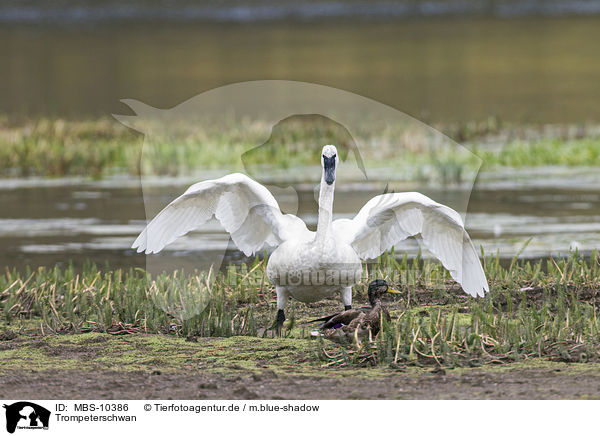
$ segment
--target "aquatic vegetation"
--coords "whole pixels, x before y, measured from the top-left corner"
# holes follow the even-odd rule
[[[258,287],[252,287],[248,292],[245,288],[252,280],[236,286],[230,275],[219,275],[221,282],[209,277],[210,273],[185,275],[181,273],[165,274],[152,278],[142,270],[101,271],[95,265],[87,264],[81,273],[76,273],[73,268],[59,269],[40,268],[33,272],[28,272],[22,276],[13,272],[8,272],[0,278],[2,317],[7,324],[20,319],[37,319],[42,333],[69,331],[79,332],[94,331],[117,333],[132,333],[137,332],[175,334],[181,336],[193,335],[206,336],[227,336],[245,334],[256,335],[257,329],[251,304],[258,299]],[[237,311],[232,308],[245,303],[245,307]],[[236,274],[242,274],[247,267],[243,266]]]
[[[389,305],[393,321],[383,323],[380,335],[370,344],[339,346],[314,341],[312,345],[316,362],[331,366],[407,365],[452,367],[520,362],[534,357],[573,362],[597,361],[600,357],[600,322],[597,315],[600,302],[600,259],[597,253],[585,258],[574,252],[565,258],[525,261],[515,259],[508,265],[503,265],[496,256],[485,256],[484,264],[491,291],[484,299],[476,300],[462,293],[439,264],[418,258],[413,260],[389,254],[366,266],[362,282],[355,287],[355,299],[360,303],[366,299],[366,284],[375,277],[385,278],[404,294]],[[221,271],[186,274],[180,272],[152,277],[143,270],[102,270],[89,263],[81,272],[70,268],[40,268],[23,274],[7,271],[0,276],[0,331],[52,335],[56,333],[98,332],[114,334],[155,333],[186,337],[270,336],[268,328],[275,314],[275,293],[265,278],[265,260],[257,258],[253,264],[227,267]],[[340,308],[338,301],[327,301],[309,305],[299,303],[291,306],[291,320],[285,324],[288,339],[307,340],[311,327],[303,322]],[[206,306],[198,313],[186,313],[176,310],[198,304],[200,294],[207,298]]]
[[[501,267],[497,259],[487,259],[486,267],[492,291],[482,299],[459,304],[442,301],[440,305],[408,305],[395,313],[393,321],[381,320],[381,332],[372,343],[350,344],[350,348],[330,354],[323,352],[321,356],[329,365],[369,365],[384,364],[393,366],[404,365],[451,367],[518,362],[533,358],[545,358],[553,361],[574,362],[596,362],[600,360],[600,321],[597,313],[600,306],[598,254],[595,252],[592,258],[586,260],[573,253],[569,258],[530,262],[517,262],[515,258],[508,268]]]
[[[90,121],[70,122],[62,120],[39,119],[35,121],[13,122],[6,119],[0,119],[0,175],[4,177],[31,176],[67,176],[82,175],[100,177],[112,172],[120,172],[135,173],[138,165],[141,142],[138,135],[108,119]]]
[[[352,147],[353,140],[344,128],[334,123],[312,118],[303,121],[291,120],[274,127],[258,122],[239,125],[232,123],[210,131],[184,126],[173,127],[174,132],[161,132],[159,128],[147,127],[154,134],[143,136],[110,119],[102,119],[87,121],[67,121],[59,119],[44,119],[15,122],[0,118],[0,177],[38,176],[47,177],[74,176],[90,176],[98,178],[118,174],[140,175],[144,174],[176,176],[192,174],[201,169],[218,169],[241,170],[253,168],[262,172],[267,161],[271,170],[284,170],[293,166],[309,166],[321,164],[313,147],[333,143],[343,148]],[[380,131],[375,127],[364,127],[360,134],[370,139],[368,144],[361,144],[361,154],[365,164],[374,167],[393,164],[405,169],[407,178],[440,178],[454,183],[466,166],[471,167],[477,163],[466,149],[460,156],[441,145],[430,145],[429,130],[425,128],[407,131],[400,126],[391,126]],[[261,149],[256,147],[267,139],[269,145]],[[400,143],[403,156],[398,156]],[[415,172],[414,166],[424,167]]]
[[[45,177],[78,176],[100,178],[116,174],[138,175],[142,173],[173,176],[190,174],[203,169],[243,170],[254,166],[264,172],[264,161],[270,162],[272,167],[284,170],[293,166],[318,165],[311,145],[349,141],[348,137],[328,125],[313,122],[306,124],[292,122],[283,129],[273,132],[272,144],[294,144],[292,155],[289,147],[273,146],[268,151],[245,154],[243,163],[240,156],[269,136],[270,126],[256,122],[245,126],[233,125],[218,131],[185,131],[182,135],[146,139],[141,135],[108,118],[78,121],[57,119],[15,120],[0,118],[0,177],[40,176]],[[484,161],[484,169],[499,166],[515,167],[549,165],[600,165],[600,140],[597,128],[582,126],[506,126],[494,117],[480,122],[434,126],[471,150]],[[362,127],[361,134],[370,140],[361,147],[362,158],[366,167],[394,167],[405,180],[432,181],[443,183],[460,183],[466,174],[477,170],[480,162],[473,154],[453,148],[440,148],[432,144],[426,129],[407,129],[402,126],[390,126],[380,129],[376,126]],[[143,146],[145,157],[140,161]]]
[[[553,138],[544,138],[532,141],[515,140],[507,144],[502,150],[494,152],[482,151],[480,155],[487,166],[525,167],[540,166],[596,166],[600,165],[600,137],[585,137],[565,140]]]

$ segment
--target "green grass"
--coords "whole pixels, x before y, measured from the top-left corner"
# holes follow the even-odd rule
[[[18,122],[0,119],[0,176],[37,176],[48,177],[71,176],[90,176],[98,178],[114,174],[174,176],[192,174],[199,169],[223,169],[243,171],[248,166],[270,166],[279,169],[320,164],[320,147],[331,142],[341,149],[352,147],[353,139],[342,125],[316,117],[310,117],[302,120],[293,119],[284,121],[273,128],[263,123],[231,124],[221,128],[215,126],[209,130],[183,124],[174,131],[164,132],[151,123],[145,129],[154,133],[145,136],[134,132],[114,120],[106,119],[91,121],[71,121],[43,119]],[[380,131],[365,129],[360,133],[371,140],[361,146],[362,159],[369,166],[394,165],[408,169],[426,164],[446,178],[460,176],[460,168],[466,165],[476,165],[476,160],[468,152],[458,156],[443,147],[434,147],[427,143],[429,133],[423,129],[405,131],[399,126],[387,126]],[[399,137],[407,151],[398,157]],[[421,172],[409,172],[410,177],[424,178],[427,174]],[[266,141],[269,147],[259,150],[255,148]],[[254,151],[245,156],[242,163],[241,156],[250,149]]]
[[[420,260],[397,259],[391,255],[383,256],[365,272],[363,281],[355,287],[355,304],[359,305],[366,300],[366,283],[374,277],[385,277],[403,290],[402,297],[390,303],[393,320],[385,324],[375,342],[342,346],[311,341],[313,359],[329,366],[407,365],[456,367],[511,363],[537,358],[574,362],[598,361],[600,356],[600,323],[597,312],[600,301],[600,260],[596,252],[587,259],[573,253],[567,258],[530,262],[516,260],[504,267],[496,257],[486,257],[484,263],[491,291],[484,299],[474,299],[464,294],[438,264]],[[253,265],[237,267],[218,273],[183,274],[179,273],[151,277],[142,270],[102,271],[90,264],[78,273],[71,268],[39,269],[23,274],[8,271],[0,276],[0,334],[5,335],[52,335],[62,333],[102,332],[114,335],[157,334],[190,338],[252,336],[267,336],[276,312],[274,291],[265,279],[265,261],[257,259]],[[313,325],[306,325],[305,321],[339,309],[339,300],[326,300],[309,305],[296,303],[289,306],[285,335],[290,340],[305,341]]]
[[[252,305],[259,300],[259,287],[253,286],[247,291],[245,285],[233,286],[218,282],[223,279],[223,275],[206,283],[207,275],[164,274],[153,278],[141,270],[101,272],[94,265],[88,264],[80,275],[71,268],[62,270],[41,268],[24,276],[9,271],[0,278],[0,288],[4,289],[0,297],[3,322],[10,323],[24,319],[38,319],[41,333],[52,333],[66,331],[82,332],[95,331],[117,333],[133,333],[137,332],[173,334],[180,336],[207,336],[256,335],[257,328]],[[243,306],[239,311],[232,310],[236,306]],[[252,283],[252,279],[248,278],[248,284]]]
[[[140,137],[112,120],[106,119],[90,121],[72,122],[44,119],[16,122],[3,119],[0,123],[0,176],[45,176],[50,177],[82,175],[96,177],[101,177],[112,172],[122,172],[135,174],[139,165],[139,156],[141,144]]]
[[[566,140],[551,138],[544,138],[540,140],[528,142],[518,140],[508,143],[500,152],[479,151],[475,150],[483,160],[486,167],[499,166],[519,168],[520,167],[547,166],[600,166],[600,138],[594,137],[578,138]]]
[[[366,365],[385,364],[395,366],[403,364],[430,365],[445,367],[478,366],[488,363],[501,364],[539,358],[568,362],[598,362],[600,358],[600,323],[598,312],[600,304],[598,256],[595,252],[590,259],[583,259],[573,252],[569,258],[557,260],[550,259],[533,263],[513,261],[509,267],[503,268],[496,259],[487,259],[486,271],[491,291],[484,299],[469,299],[461,305],[443,297],[437,302],[443,304],[407,307],[395,311],[395,318],[389,323],[382,320],[381,332],[373,343],[367,342],[325,357],[329,364],[350,365]]]
[[[277,126],[272,133],[270,126],[256,122],[209,130],[183,128],[177,135],[153,135],[146,138],[111,119],[80,121],[67,121],[59,119],[15,120],[0,117],[0,177],[38,176],[45,177],[80,176],[98,178],[119,174],[187,175],[202,169],[244,170],[246,165],[263,165],[267,162],[278,168],[318,165],[318,153],[314,152],[316,144],[334,143],[343,149],[354,141],[342,126],[320,119],[304,121],[292,120]],[[483,122],[435,127],[469,147],[484,160],[484,168],[552,165],[585,166],[600,166],[600,141],[594,128],[565,129],[547,129],[542,126],[525,129],[517,126],[505,126],[492,118]],[[388,126],[379,128],[374,125],[361,128],[360,134],[368,140],[360,148],[366,167],[393,167],[408,180],[440,179],[442,183],[460,182],[464,174],[475,170],[479,162],[473,155],[450,148],[434,146],[427,131],[416,127]],[[243,164],[239,156],[267,139],[273,148],[249,155]],[[484,139],[497,136],[503,138],[499,148],[482,145]]]

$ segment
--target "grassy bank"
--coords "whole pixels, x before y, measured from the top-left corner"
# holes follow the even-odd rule
[[[365,273],[363,282],[355,287],[355,304],[360,305],[366,301],[366,282],[375,277],[386,277],[403,290],[403,295],[390,303],[393,319],[372,344],[340,346],[313,341],[307,346],[309,333],[313,326],[304,324],[308,320],[339,309],[339,300],[328,300],[312,304],[295,303],[289,308],[285,334],[288,340],[297,341],[301,348],[310,347],[313,363],[337,366],[431,366],[456,367],[518,362],[536,358],[573,362],[599,361],[600,355],[600,322],[596,313],[600,302],[599,255],[583,258],[574,253],[569,258],[530,262],[515,261],[505,268],[492,256],[484,261],[491,292],[483,299],[476,300],[463,294],[439,265],[419,260],[397,260],[391,256],[384,256]],[[23,275],[7,271],[0,278],[0,307],[2,335],[49,335],[69,333],[100,332],[115,335],[142,334],[161,334],[197,340],[201,338],[245,336],[254,337],[272,336],[271,325],[275,315],[275,292],[265,280],[265,262],[257,259],[254,265],[217,273],[193,275],[176,274],[151,277],[141,270],[102,272],[91,265],[79,274],[70,269],[39,269]]]
[[[113,174],[139,175],[140,171],[162,175],[181,175],[200,169],[228,168],[232,170],[243,170],[245,165],[263,164],[267,161],[278,167],[318,164],[318,153],[314,154],[314,145],[328,142],[345,145],[351,140],[340,126],[329,123],[289,123],[273,132],[269,140],[275,146],[271,151],[246,156],[243,164],[239,157],[270,134],[270,127],[257,123],[214,132],[198,131],[145,144],[145,159],[139,163],[145,138],[111,119],[84,121],[71,121],[43,119],[18,121],[2,119],[0,123],[0,177],[39,176],[43,177],[88,176],[99,178]],[[596,128],[581,126],[540,126],[536,127],[506,126],[494,119],[458,125],[434,126],[457,141],[468,146],[484,160],[484,168],[556,165],[578,166],[600,166],[600,137]],[[426,130],[393,128],[362,132],[370,145],[360,147],[366,166],[394,166],[400,168],[431,167],[445,178],[460,178],[461,172],[476,168],[478,161],[471,155],[455,149],[440,149],[432,146]],[[420,172],[407,171],[411,176],[419,177]]]

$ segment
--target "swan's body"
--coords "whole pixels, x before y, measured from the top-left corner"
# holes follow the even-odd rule
[[[276,286],[279,326],[285,321],[284,308],[289,296],[304,302],[314,302],[340,292],[346,309],[351,307],[353,285],[359,281],[362,271],[361,260],[375,258],[407,237],[421,235],[424,244],[442,263],[467,293],[474,296],[483,296],[488,287],[484,272],[474,247],[457,212],[419,193],[390,193],[372,197],[353,219],[332,220],[335,173],[338,160],[336,147],[329,145],[323,148],[322,164],[323,170],[320,190],[318,226],[316,232],[309,231],[304,222],[294,215],[282,213],[274,197],[264,186],[242,174],[231,174],[218,179],[197,183],[163,209],[148,225],[132,245],[138,252],[157,253],[177,238],[198,227],[214,216],[231,235],[236,246],[248,256],[259,251],[267,245],[277,247],[270,256],[267,268],[268,279]]]
[[[335,244],[335,238],[331,238],[321,246],[312,241],[301,242],[291,241],[286,241],[273,252],[267,266],[267,274],[270,281],[278,287],[278,292],[287,293],[293,298],[306,303],[318,301],[352,286],[360,280],[362,269],[361,260],[349,244]],[[342,264],[343,268],[338,280],[335,273],[339,271]],[[352,304],[350,299],[346,305]],[[328,277],[332,279],[328,283]]]

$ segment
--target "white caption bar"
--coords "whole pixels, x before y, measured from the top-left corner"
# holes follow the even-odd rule
[[[562,401],[310,401],[262,400],[242,401],[209,400],[195,401],[161,400],[127,401],[83,401],[27,400],[0,400],[5,407],[0,415],[0,434],[32,435],[108,435],[135,434],[154,435],[177,434],[202,434],[216,431],[220,434],[279,434],[283,435],[364,434],[368,432],[380,434],[483,434],[487,435],[528,434],[578,434],[590,429],[597,433],[597,418],[598,402]],[[45,430],[40,434],[34,430]]]

